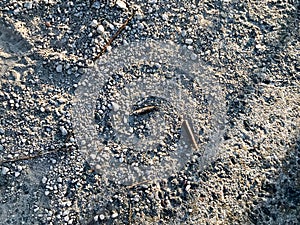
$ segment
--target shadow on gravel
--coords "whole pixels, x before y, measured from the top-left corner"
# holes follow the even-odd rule
[[[300,224],[300,137],[299,137],[294,147],[289,151],[287,156],[282,162],[282,167],[278,169],[278,178],[275,180],[271,177],[263,182],[260,195],[262,197],[266,199],[261,202],[254,202],[254,205],[249,213],[248,212],[249,220],[254,224]]]
[[[46,174],[49,169],[49,165],[44,162],[39,160],[38,162],[34,161],[27,162],[26,169],[18,171],[15,171],[15,174],[11,176],[4,175],[0,173],[0,224],[6,225],[13,224],[30,224],[34,221],[39,224],[43,224],[41,216],[40,218],[32,216],[37,213],[42,213],[39,209],[49,208],[49,197],[45,196],[44,192],[45,188],[45,184],[41,184],[42,177]],[[12,169],[10,165],[5,164],[3,168],[7,168]],[[20,168],[22,167],[25,168],[23,163],[21,163],[17,166]]]
[[[59,96],[70,90],[71,83],[63,83],[59,80],[67,80],[62,75],[57,75],[57,79],[51,80],[47,76],[51,74],[43,62],[47,61],[47,58],[32,50],[33,46],[15,29],[14,25],[0,17],[0,126],[2,131],[0,135],[1,144],[0,155],[0,224],[30,224],[34,222],[42,224],[41,218],[34,218],[32,214],[37,214],[41,213],[40,209],[49,208],[49,199],[45,194],[45,184],[41,183],[42,178],[50,171],[49,158],[59,158],[58,154],[52,154],[47,158],[43,156],[25,160],[16,160],[19,158],[35,155],[48,151],[50,147],[63,143],[64,139],[57,128],[65,119],[62,115],[57,114],[56,108],[60,107],[64,102],[59,102]],[[49,103],[48,108],[43,105],[43,101]],[[4,163],[8,158],[10,162]],[[54,120],[50,120],[53,116]]]
[[[120,22],[119,20],[125,19],[127,15],[117,7],[106,4],[100,10],[100,3],[97,1],[92,8],[94,1],[63,1],[61,2],[52,2],[42,4],[38,4],[30,10],[30,13],[16,13],[9,8],[10,3],[0,3],[0,7],[4,13],[9,15],[14,14],[16,24],[23,26],[21,30],[35,47],[34,51],[30,57],[34,61],[35,73],[30,79],[38,80],[39,84],[51,85],[55,88],[63,89],[67,93],[72,94],[75,88],[72,86],[78,83],[82,74],[84,73],[84,69],[88,66],[86,61],[93,61],[87,57],[92,57],[92,48],[97,49],[93,56],[98,54],[106,42],[102,36],[96,31],[96,28],[89,26],[93,18],[110,27],[105,32],[115,33],[118,27],[106,21]],[[99,38],[99,43],[93,40]]]

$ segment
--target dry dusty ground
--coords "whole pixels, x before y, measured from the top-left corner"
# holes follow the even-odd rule
[[[210,0],[201,1],[169,0],[98,1],[78,0],[67,1],[61,0],[1,0],[0,5],[0,224],[216,224],[300,224],[300,60],[300,40],[299,29],[300,3],[296,0],[283,1],[269,0],[258,1]],[[72,107],[79,81],[90,72],[90,68],[100,62],[102,56],[98,57],[108,41],[122,25],[126,26],[107,50],[115,50],[132,42],[150,39],[160,41],[168,40],[190,50],[192,58],[202,59],[204,69],[208,70],[221,92],[218,104],[224,103],[222,141],[210,151],[218,151],[217,156],[209,160],[207,168],[202,170],[203,161],[192,157],[182,168],[165,178],[133,186],[128,186],[108,180],[93,168],[78,146],[72,122]],[[196,130],[195,135],[204,144],[213,140],[212,136],[204,136],[205,130]],[[126,25],[126,21],[134,13],[133,17]],[[216,113],[212,110],[209,115]]]

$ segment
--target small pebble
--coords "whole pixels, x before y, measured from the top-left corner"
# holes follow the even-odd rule
[[[69,133],[68,132],[64,127],[60,127],[61,134],[64,136],[65,136]]]
[[[42,178],[42,182],[44,185],[47,181],[47,178],[45,177]]]
[[[32,2],[26,2],[24,5],[24,7],[28,9],[32,9],[33,7],[33,6]]]
[[[187,185],[185,189],[188,193],[189,189],[190,191],[191,185]]]
[[[97,32],[100,34],[103,34],[105,31],[104,27],[101,25],[100,24],[97,28]]]
[[[111,217],[114,219],[114,218],[118,217],[118,213],[116,212],[114,212]]]
[[[64,219],[65,222],[68,222],[69,220],[69,216],[65,216]]]
[[[18,177],[20,174],[20,172],[15,172],[15,177]]]
[[[98,26],[98,21],[96,20],[92,20],[92,21],[90,25],[95,28]]]
[[[63,67],[60,63],[56,68],[56,71],[59,73],[61,73],[63,69]]]
[[[100,9],[100,3],[97,1],[95,1],[92,6],[92,8],[99,9]]]
[[[122,9],[126,10],[127,8],[126,3],[124,1],[118,0],[116,1],[116,5],[120,7]]]
[[[106,217],[102,214],[99,216],[100,220],[104,220],[105,218]]]
[[[168,16],[165,12],[163,15],[162,13],[162,19],[166,21],[168,20]]]
[[[71,201],[67,201],[66,204],[66,205],[70,207],[72,204],[72,202]]]
[[[193,43],[193,39],[187,39],[186,38],[185,43],[189,45]]]
[[[2,167],[2,174],[5,175],[9,172],[9,169],[6,167]]]
[[[197,54],[193,53],[190,55],[191,60],[193,60],[193,61],[197,59]]]
[[[111,105],[112,105],[112,109],[115,111],[118,111],[120,109],[120,105],[116,104],[118,103],[112,102]]]
[[[0,144],[0,151],[3,151],[4,147]]]

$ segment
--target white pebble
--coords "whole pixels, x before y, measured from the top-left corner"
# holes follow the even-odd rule
[[[63,126],[61,127],[60,128],[61,133],[64,137],[65,136],[69,133],[68,132]]]
[[[100,220],[104,220],[105,218],[106,217],[102,214],[99,216]]]
[[[118,111],[120,109],[120,105],[116,104],[118,103],[112,102],[111,104],[114,111]]]
[[[42,182],[44,185],[47,181],[47,178],[45,177],[42,178]]]
[[[193,39],[187,39],[186,38],[185,43],[189,45],[193,43]]]
[[[0,150],[1,152],[4,148],[0,143]]]
[[[61,73],[63,69],[63,67],[60,63],[56,68],[56,71],[59,73]]]
[[[65,216],[64,219],[65,222],[68,222],[69,220],[69,216]]]
[[[165,14],[162,14],[162,19],[166,21],[168,20],[168,16],[167,13],[163,13]]]
[[[95,28],[96,26],[97,28],[98,22],[97,20],[96,20],[92,20],[91,24],[90,25]]]
[[[66,204],[66,205],[70,207],[72,204],[72,202],[71,201],[67,201]]]
[[[100,24],[97,28],[97,32],[101,34],[103,34],[105,31],[104,27],[101,25]]]
[[[15,177],[18,177],[20,174],[20,172],[15,172]]]
[[[111,217],[114,218],[118,217],[118,213],[116,212],[114,212]]]
[[[5,175],[9,172],[9,169],[7,167],[3,167],[2,170],[2,174]]]
[[[189,189],[190,191],[191,185],[187,185],[185,189],[188,193]]]
[[[118,0],[117,0],[116,5],[117,5],[121,8],[126,10],[127,8],[126,3],[124,1]]]
[[[21,166],[17,166],[17,169],[20,171],[24,170],[23,169],[23,167]]]
[[[95,216],[94,217],[94,221],[98,221],[99,216],[97,215]]]
[[[0,129],[0,134],[4,134],[5,132],[5,130],[1,128]]]

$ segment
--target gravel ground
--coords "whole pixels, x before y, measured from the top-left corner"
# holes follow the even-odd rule
[[[295,0],[286,1],[266,0],[258,2],[226,0],[188,1],[165,0],[101,1],[1,0],[0,8],[0,224],[224,224],[300,224],[300,63],[299,59],[300,49],[299,22],[300,2]],[[208,71],[215,86],[220,88],[219,104],[224,104],[222,135],[216,150],[217,154],[207,161],[204,170],[201,151],[194,154],[183,167],[166,177],[128,185],[108,179],[94,167],[80,149],[74,129],[72,107],[80,81],[91,73],[95,74],[109,53],[102,54],[103,48],[111,52],[138,40],[170,41],[189,51],[191,59],[201,59],[203,68]],[[106,88],[99,90],[99,107],[95,111],[100,135],[107,134],[102,130],[110,127],[100,104],[106,93]],[[180,130],[178,112],[169,115],[174,131],[166,142],[166,155],[170,151]],[[132,80],[125,74],[150,73],[142,65],[128,65],[124,70],[124,83]],[[212,138],[211,133],[200,132],[202,128],[195,126],[195,136],[199,143],[208,144]],[[133,106],[133,110],[150,105],[157,107],[163,103],[158,99],[146,99]],[[152,118],[152,111],[140,120],[133,117],[133,126],[143,126],[144,121]],[[131,17],[124,30],[118,35],[110,46],[106,44]],[[147,135],[147,129],[133,129],[136,135]],[[213,115],[217,113],[212,107],[202,115]],[[163,109],[169,110],[173,107],[165,102]],[[126,160],[132,160],[133,151],[130,155],[125,155]],[[204,119],[203,124],[209,127],[209,122]],[[189,93],[194,93],[187,83]],[[164,73],[173,69],[163,68]]]

